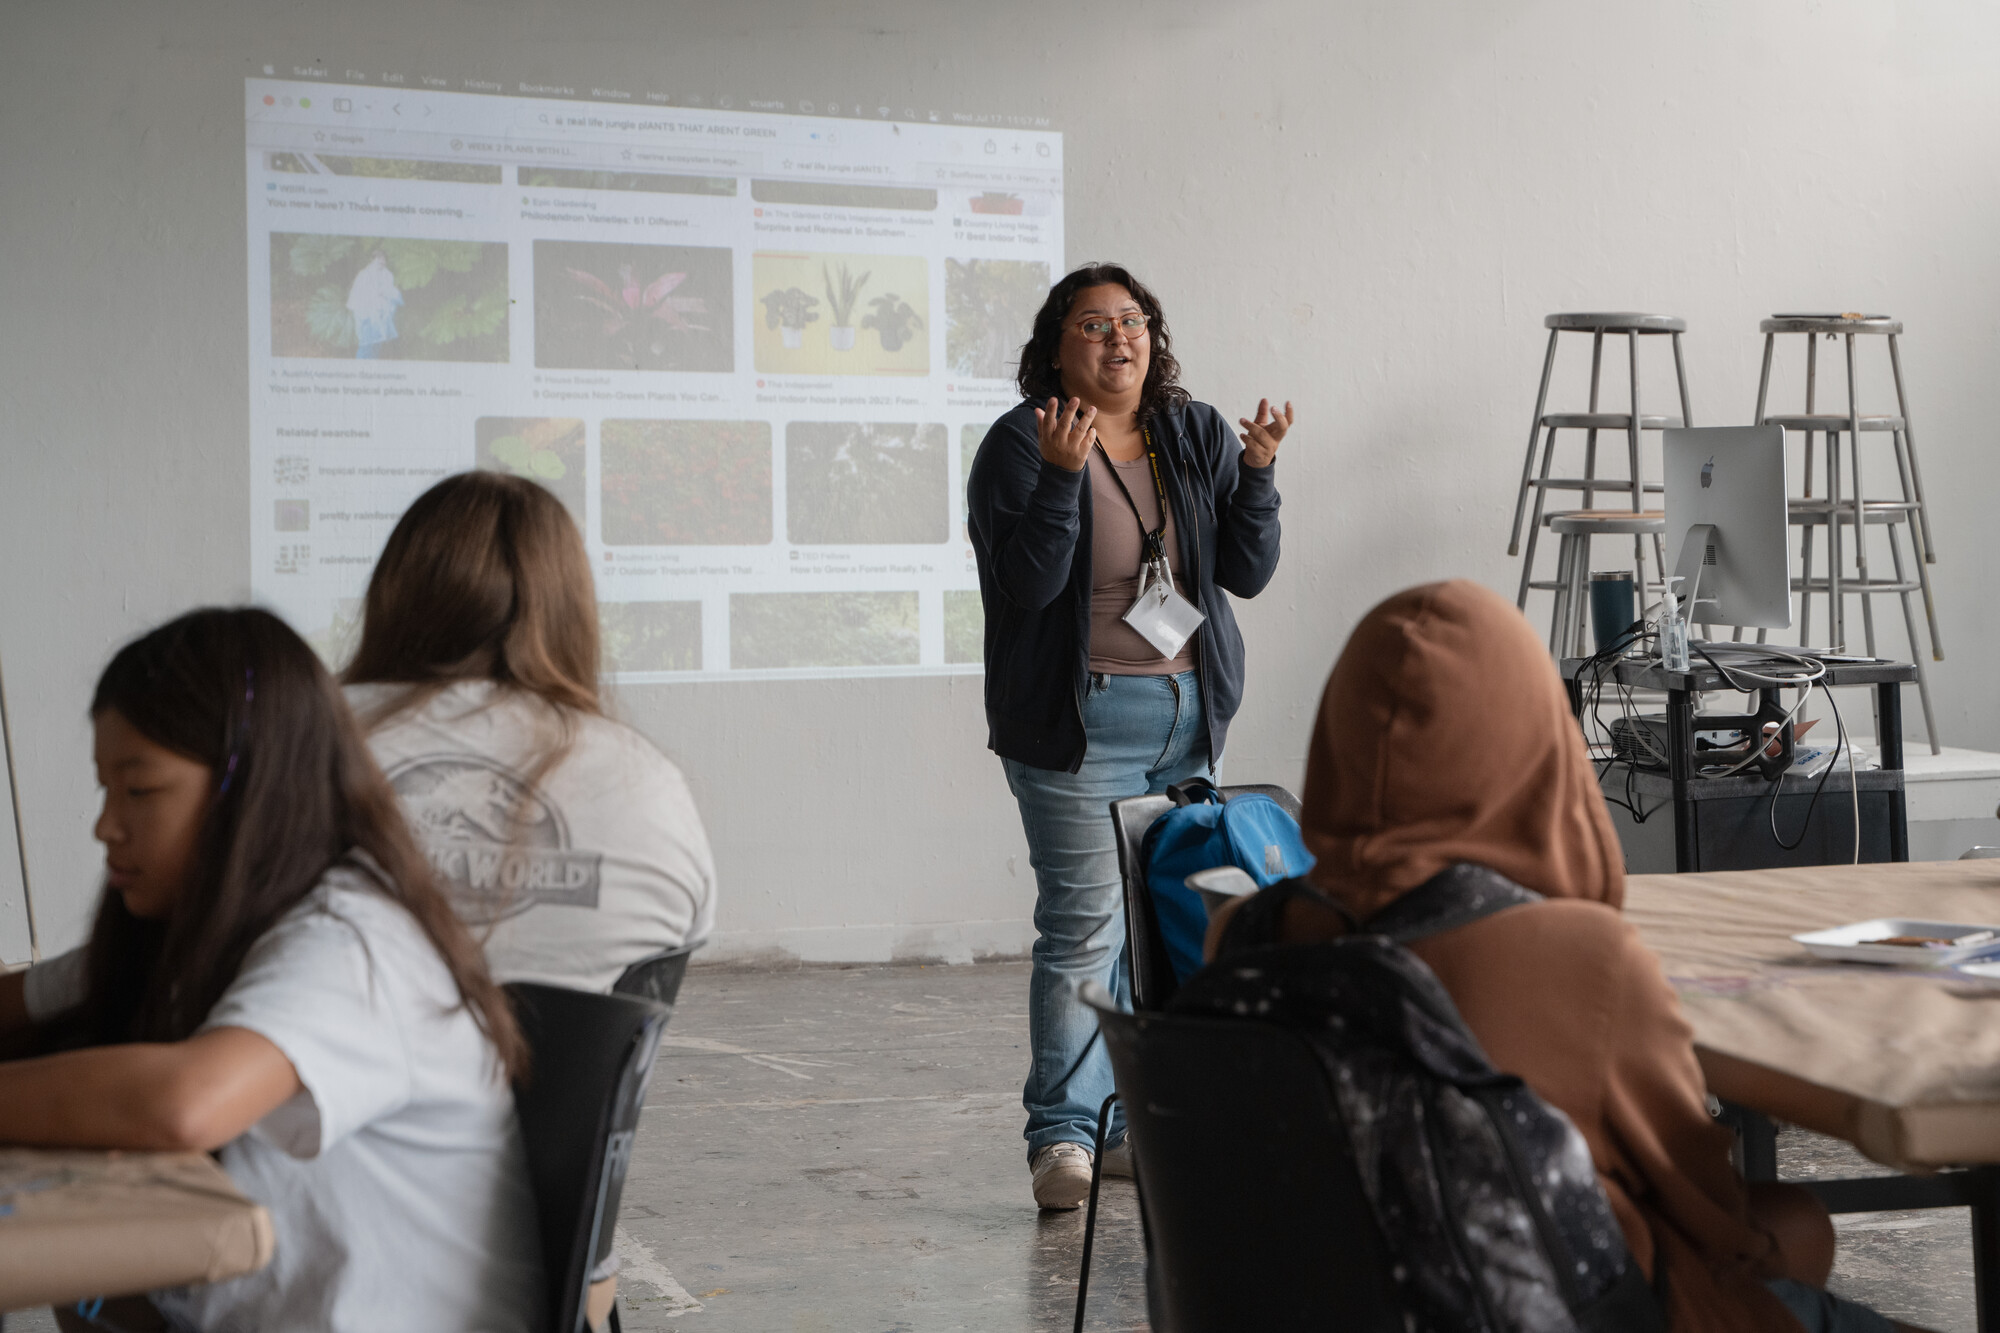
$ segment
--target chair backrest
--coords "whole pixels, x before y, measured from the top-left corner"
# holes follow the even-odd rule
[[[699,940],[643,958],[626,968],[611,988],[614,994],[631,995],[653,1000],[671,1009],[675,1005],[692,953],[704,946],[707,940]]]
[[[1135,1163],[1148,1247],[1150,1313],[1156,1333],[1282,1333],[1333,1328],[1358,1333],[1403,1329],[1385,1246],[1357,1174],[1325,1067],[1301,1035],[1274,1025],[1163,1014],[1126,1014],[1101,1005],[1097,1012],[1128,1123],[1140,1147]]]
[[[1133,1005],[1141,1011],[1156,1011],[1165,1007],[1178,985],[1148,892],[1142,850],[1146,830],[1173,806],[1168,796],[1155,794],[1125,798],[1108,804],[1115,834],[1123,894],[1123,912],[1127,938],[1127,955]],[[1284,787],[1273,784],[1248,784],[1220,788],[1225,798],[1254,793],[1269,796],[1296,821],[1301,815],[1299,800]]]
[[[586,1310],[594,1270],[608,1258],[634,1135],[669,1010],[649,999],[571,990],[534,983],[512,983],[506,986],[532,1054],[530,1075],[514,1091],[536,1200],[550,1304],[550,1329],[557,1333],[587,1333]]]

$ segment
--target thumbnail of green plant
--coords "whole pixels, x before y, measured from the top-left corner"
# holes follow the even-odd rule
[[[553,418],[480,417],[475,421],[475,467],[484,470],[503,471],[538,482],[560,499],[581,531],[586,529],[585,423],[578,418]]]
[[[271,234],[271,348],[273,356],[467,362],[505,362],[509,355],[509,296],[506,244],[498,242],[286,233]]]
[[[946,357],[950,369],[961,376],[1012,379],[1018,370],[1020,354],[1032,331],[1034,318],[1050,289],[1050,270],[1046,262],[987,259],[946,260]]]
[[[602,535],[606,545],[679,546],[732,546],[768,544],[773,533],[773,453],[771,424],[757,421],[647,420],[608,419],[601,425]]]
[[[734,369],[732,254],[728,248],[557,241],[534,242],[536,366],[546,368],[697,372],[727,372]]]
[[[700,670],[702,663],[702,636],[701,603],[697,601],[644,601],[640,602],[600,602],[598,609],[604,670],[615,673]]]
[[[745,593],[730,597],[730,664],[733,669],[915,665],[919,662],[918,593],[894,592]]]
[[[787,536],[794,544],[932,544],[948,540],[948,431],[942,424],[835,422],[792,422],[786,428]]]
[[[984,659],[984,620],[981,593],[976,590],[947,590],[943,593],[945,656],[946,663],[982,663]]]
[[[960,440],[960,493],[962,501],[968,496],[970,474],[979,449],[991,427],[991,423],[977,424],[967,424],[961,425]],[[966,539],[970,540],[968,524],[964,532]]]

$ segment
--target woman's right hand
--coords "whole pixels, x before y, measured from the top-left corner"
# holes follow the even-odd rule
[[[1093,424],[1098,411],[1095,407],[1084,408],[1079,398],[1072,397],[1065,406],[1052,396],[1045,406],[1036,408],[1040,452],[1045,461],[1072,472],[1082,471],[1086,465],[1094,437]]]

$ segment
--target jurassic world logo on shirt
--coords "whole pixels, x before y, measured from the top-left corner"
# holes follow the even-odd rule
[[[475,926],[496,923],[542,904],[596,908],[601,884],[601,853],[573,850],[568,825],[560,808],[513,770],[478,755],[452,754],[420,757],[396,766],[388,775],[433,866],[464,917]]]

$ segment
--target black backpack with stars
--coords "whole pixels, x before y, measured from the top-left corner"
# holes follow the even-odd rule
[[[1309,1040],[1325,1066],[1361,1181],[1393,1266],[1393,1283],[1409,1333],[1666,1333],[1663,1304],[1632,1259],[1597,1179],[1587,1146],[1575,1126],[1514,1076],[1495,1071],[1433,972],[1402,945],[1540,898],[1485,867],[1461,863],[1449,868],[1365,923],[1359,932],[1323,945],[1272,944],[1286,901],[1317,892],[1300,880],[1287,880],[1247,900],[1227,927],[1216,960],[1184,983],[1169,1010],[1212,1018],[1252,1019],[1297,1030]]]

